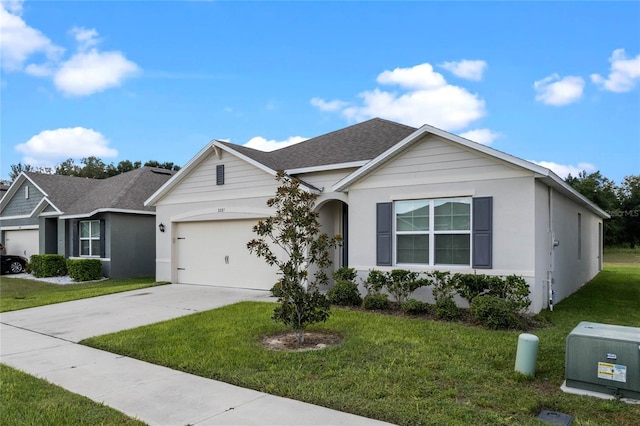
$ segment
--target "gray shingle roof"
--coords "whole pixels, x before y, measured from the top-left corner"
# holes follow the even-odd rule
[[[98,209],[115,209],[145,211],[156,211],[153,206],[144,206],[144,201],[168,180],[176,172],[148,167],[143,167],[138,169],[105,179],[92,179],[58,175],[51,175],[29,172],[25,174],[47,193],[51,202],[66,215],[83,214],[92,212]]]
[[[414,132],[416,128],[378,118],[374,118],[367,121],[316,137],[294,145],[270,152],[265,152],[226,142],[221,143],[274,170],[283,170],[305,168],[367,160],[371,160]]]

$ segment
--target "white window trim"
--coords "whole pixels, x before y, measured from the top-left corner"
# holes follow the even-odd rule
[[[78,240],[80,256],[82,258],[100,258],[100,254],[96,255],[92,254],[92,246],[91,242],[96,240],[100,242],[102,235],[99,234],[97,238],[91,236],[91,230],[93,226],[92,223],[96,221],[100,230],[100,220],[87,220],[85,221],[79,221],[78,226],[82,227],[82,224],[88,222],[89,224],[89,237],[81,237],[81,231],[78,233],[79,241]],[[89,241],[89,253],[91,254],[85,255],[82,254],[82,241]]]
[[[472,237],[473,223],[473,196],[447,196],[435,198],[421,198],[395,199],[393,202],[393,219],[392,223],[393,229],[393,265],[405,267],[423,268],[426,267],[442,267],[450,269],[468,269],[472,267],[473,251]],[[435,230],[435,202],[443,199],[468,199],[470,202],[469,230]],[[451,235],[469,235],[469,264],[435,264],[435,235]],[[396,207],[397,203],[404,201],[428,201],[429,205],[429,231],[397,231],[397,216]],[[398,263],[397,258],[398,245],[397,240],[398,235],[429,235],[429,264],[417,263]]]

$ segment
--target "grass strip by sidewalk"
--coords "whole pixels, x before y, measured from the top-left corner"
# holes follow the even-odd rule
[[[50,383],[19,371],[0,363],[0,424],[5,425],[120,425],[142,426],[144,423],[129,417],[111,408],[95,402],[85,397],[72,393]]]
[[[270,319],[274,305],[269,303],[245,302],[145,327],[90,339],[82,342],[91,346],[213,379],[402,425],[425,424],[467,424],[482,425],[509,424],[528,425],[540,424],[535,418],[543,408],[575,415],[574,425],[637,425],[640,418],[640,407],[619,402],[564,394],[559,389],[564,377],[565,336],[582,320],[640,327],[640,269],[633,267],[608,267],[599,276],[574,295],[556,305],[554,312],[544,312],[541,316],[547,327],[531,331],[541,338],[536,377],[532,379],[513,373],[518,332],[487,330],[467,325],[341,309],[334,309],[328,323],[312,326],[309,330],[322,330],[343,335],[343,345],[319,351],[289,353],[268,351],[258,343],[262,335],[285,331]],[[304,413],[300,413],[300,421],[304,424]]]
[[[94,282],[80,283],[61,285],[40,281],[17,278],[2,275],[0,282],[0,312],[10,311],[57,303],[86,298],[166,284],[155,282],[154,277],[138,278],[117,279]]]

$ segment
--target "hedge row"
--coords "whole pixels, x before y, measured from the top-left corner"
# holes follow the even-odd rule
[[[41,255],[32,255],[29,262],[27,269],[32,275],[38,278],[60,276],[69,275],[73,280],[78,282],[83,281],[98,280],[103,277],[102,268],[102,262],[98,259],[65,259],[64,256],[57,254],[43,254]]]
[[[393,307],[389,295],[393,297],[397,307],[410,314],[417,314],[432,312],[437,318],[445,320],[457,320],[462,315],[454,300],[456,294],[469,302],[471,316],[480,323],[490,328],[518,328],[523,324],[521,315],[530,304],[529,288],[523,277],[513,275],[505,277],[476,274],[463,274],[437,271],[422,273],[398,269],[386,272],[371,269],[367,278],[363,283],[368,293],[362,298],[355,281],[356,273],[353,268],[341,268],[334,273],[335,284],[326,294],[332,304],[346,306],[359,306],[373,310],[384,310]],[[431,286],[435,301],[434,306],[408,297],[416,290],[424,286]]]

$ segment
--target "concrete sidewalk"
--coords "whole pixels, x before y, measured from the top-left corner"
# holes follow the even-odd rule
[[[178,317],[244,300],[271,300],[268,293],[261,291],[171,284],[163,286],[0,314],[0,362],[90,398],[152,425],[381,425],[385,423],[289,399],[279,397],[180,372],[134,359],[90,348],[77,344],[82,339]]]

